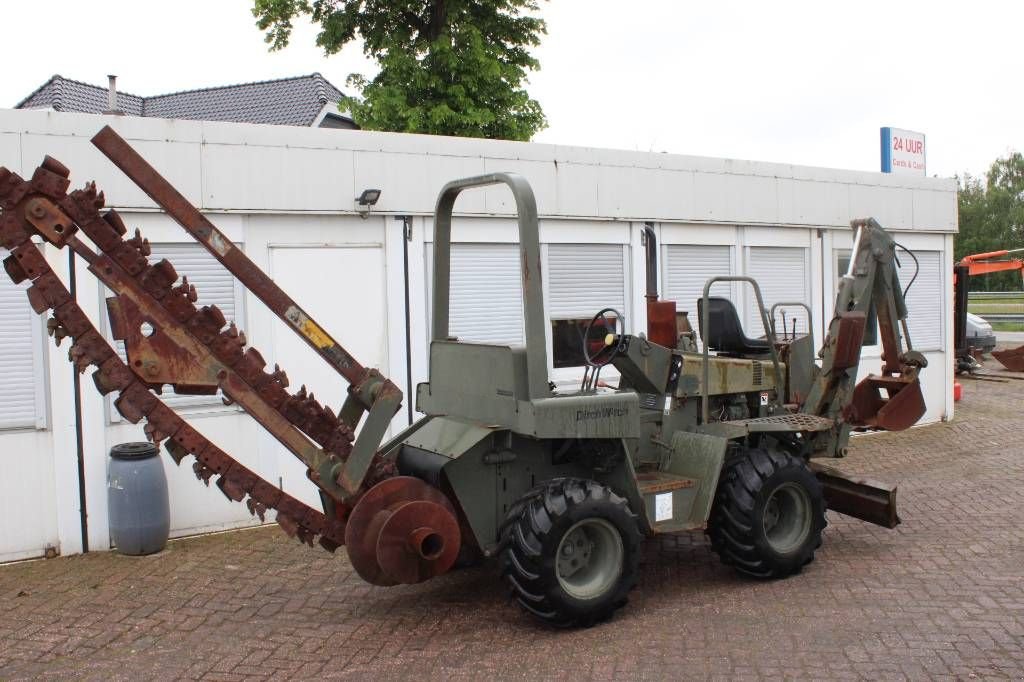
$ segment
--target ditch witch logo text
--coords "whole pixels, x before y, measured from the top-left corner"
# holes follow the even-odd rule
[[[576,411],[576,421],[589,420],[614,417],[621,417],[626,416],[628,412],[628,408],[624,407],[603,407],[605,408],[587,409],[581,409]]]

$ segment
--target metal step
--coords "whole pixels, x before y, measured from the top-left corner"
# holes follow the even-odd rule
[[[671,491],[681,489],[695,487],[696,483],[695,479],[685,477],[665,472],[642,472],[637,474],[637,478],[641,494],[646,495]]]
[[[805,413],[794,413],[751,419],[730,421],[728,424],[745,427],[748,433],[761,432],[784,432],[801,431],[810,432],[827,431],[833,427],[834,421],[827,418]]]

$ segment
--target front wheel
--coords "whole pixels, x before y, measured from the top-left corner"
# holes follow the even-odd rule
[[[804,461],[786,453],[772,450],[743,448],[731,458],[721,476],[708,530],[713,550],[719,555],[723,563],[734,566],[739,572],[758,578],[781,578],[798,572],[813,559],[815,551],[821,544],[821,534],[826,524],[823,491],[820,483]]]
[[[531,491],[510,510],[502,529],[502,569],[514,599],[529,613],[547,623],[560,627],[587,626],[605,620],[626,603],[628,592],[636,585],[641,537],[636,516],[630,510],[627,501],[596,481],[561,477],[549,481]]]

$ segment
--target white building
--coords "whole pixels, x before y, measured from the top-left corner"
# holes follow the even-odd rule
[[[642,226],[651,221],[660,240],[660,292],[692,311],[705,279],[714,274],[752,274],[762,285],[766,303],[800,300],[812,307],[812,331],[819,341],[830,316],[838,271],[852,244],[850,219],[873,215],[919,258],[921,269],[909,296],[911,337],[930,362],[921,379],[928,409],[923,422],[952,418],[951,270],[956,219],[956,181],[731,160],[470,139],[29,111],[0,111],[0,163],[27,177],[48,153],[71,168],[74,188],[93,178],[131,227],[140,227],[158,256],[165,255],[197,285],[202,303],[216,302],[271,362],[281,362],[295,387],[304,382],[324,403],[340,408],[346,384],[257,301],[246,295],[227,273],[88,142],[103,125],[110,124],[362,362],[379,368],[406,392],[426,378],[431,216],[438,191],[447,180],[496,171],[521,172],[533,185],[540,213],[546,307],[551,320],[589,317],[607,305],[623,311],[631,331],[645,329]],[[48,547],[67,555],[82,550],[71,364],[45,336],[45,320],[33,315],[22,290],[0,277],[0,561],[43,555]],[[515,341],[522,333],[514,205],[506,189],[465,192],[455,208],[452,327],[464,339]],[[246,465],[311,503],[317,499],[301,465],[246,415],[214,398],[181,396],[171,399],[197,428]],[[82,382],[82,437],[90,549],[109,548],[105,482],[106,454],[115,443],[142,439],[142,428],[122,422],[108,399],[97,394],[87,373]],[[254,524],[245,507],[198,483],[190,470],[164,458],[170,480],[173,536]],[[79,303],[102,328],[107,327],[100,288],[82,266],[77,276]],[[732,290],[750,336],[760,332],[748,290]],[[353,199],[365,188],[380,188],[383,194],[368,218],[360,218]],[[879,347],[866,347],[863,372],[878,369]],[[46,247],[56,271],[67,273],[67,254]],[[571,381],[579,369],[551,367],[554,380]],[[405,425],[411,414],[403,407],[394,427]],[[904,283],[914,267],[904,259]]]

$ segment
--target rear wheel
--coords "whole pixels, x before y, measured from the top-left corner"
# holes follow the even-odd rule
[[[535,617],[555,626],[586,626],[605,620],[626,603],[629,590],[636,584],[641,538],[636,517],[629,508],[628,503],[605,486],[591,480],[562,478],[551,480],[532,490],[511,509],[502,528],[502,568],[514,600]]]
[[[734,566],[741,573],[760,578],[781,578],[798,572],[813,559],[815,550],[821,545],[821,535],[826,523],[822,486],[803,460],[780,451],[743,448],[731,458],[722,474],[709,524],[708,532],[713,549],[725,564]]]

